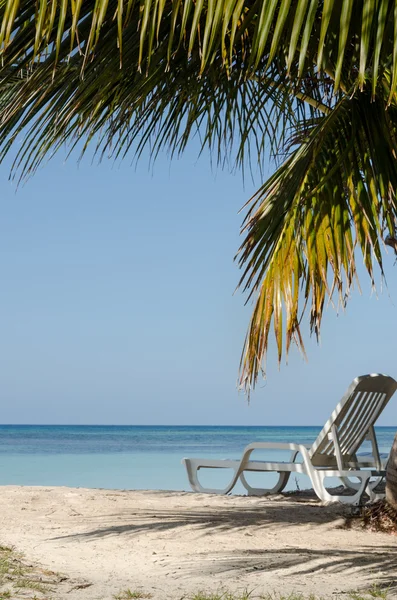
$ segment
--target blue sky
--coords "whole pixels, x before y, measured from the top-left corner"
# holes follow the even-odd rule
[[[233,258],[239,244],[240,208],[261,180],[242,182],[241,172],[211,171],[208,152],[196,161],[197,151],[191,146],[182,159],[171,162],[162,154],[151,172],[145,159],[135,169],[127,161],[117,166],[105,161],[99,166],[86,159],[78,166],[74,157],[65,162],[60,153],[20,189],[8,182],[9,162],[0,167],[2,194],[0,225],[0,386],[2,423],[208,424],[298,425],[323,423],[353,377],[368,372],[384,372],[397,377],[396,345],[397,323],[397,267],[391,254],[385,257],[389,288],[377,297],[371,293],[367,279],[362,278],[362,296],[356,290],[345,314],[337,315],[331,308],[325,313],[321,347],[305,333],[309,360],[307,364],[294,348],[287,365],[278,370],[273,344],[268,363],[268,377],[252,396],[250,406],[236,387],[240,353],[250,312],[240,292],[232,295],[240,274]],[[381,419],[383,425],[397,424],[396,397]]]

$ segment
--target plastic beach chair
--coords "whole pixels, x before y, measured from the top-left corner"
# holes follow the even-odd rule
[[[372,500],[382,497],[373,490],[385,475],[386,464],[381,458],[374,428],[375,423],[397,388],[397,382],[391,377],[379,374],[359,376],[353,381],[315,441],[311,446],[292,443],[253,442],[244,449],[241,460],[225,460],[190,458],[184,458],[182,462],[186,468],[190,484],[194,491],[217,494],[229,494],[239,479],[250,496],[279,493],[285,488],[291,473],[302,473],[309,476],[315,493],[322,501],[339,502],[350,504],[359,503],[365,491]],[[204,488],[199,482],[198,475],[199,469],[219,469],[224,468],[233,470],[233,477],[225,489]],[[273,488],[259,488],[251,487],[245,477],[245,472],[276,472],[279,476],[277,483]],[[289,450],[292,454],[287,462],[276,462],[252,459],[252,453],[257,450]],[[330,477],[335,477],[340,479],[345,489],[342,495],[329,493],[325,487],[324,480]],[[357,454],[362,443],[368,439],[372,446],[372,456],[361,456]]]

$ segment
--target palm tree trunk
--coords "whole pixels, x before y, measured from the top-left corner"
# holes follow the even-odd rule
[[[386,500],[393,508],[397,510],[397,433],[396,435],[393,444],[390,456],[387,467],[386,476]]]

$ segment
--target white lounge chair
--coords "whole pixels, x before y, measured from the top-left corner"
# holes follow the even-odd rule
[[[322,501],[337,501],[350,504],[357,504],[366,490],[371,500],[378,498],[373,489],[385,475],[385,461],[382,462],[374,429],[374,424],[397,388],[397,382],[389,376],[374,374],[359,377],[355,379],[325,425],[312,446],[291,443],[253,442],[244,449],[241,460],[217,460],[194,458],[185,458],[181,461],[186,467],[190,485],[194,491],[217,494],[226,494],[230,492],[239,479],[250,495],[261,495],[281,492],[287,483],[291,473],[303,473],[310,477],[314,491]],[[203,469],[218,469],[227,468],[233,470],[233,476],[228,486],[223,489],[212,489],[203,487],[198,480],[198,470]],[[245,477],[245,471],[264,472],[276,472],[280,475],[277,484],[272,488],[254,488],[249,485]],[[275,462],[251,459],[251,454],[256,450],[288,450],[292,452],[288,462]],[[348,495],[332,495],[325,489],[324,480],[329,477],[337,477],[352,493]],[[365,439],[370,439],[372,446],[372,456],[358,456],[357,452]],[[360,482],[350,481],[356,477]],[[296,461],[300,454],[301,460]],[[375,481],[369,481],[375,477]]]

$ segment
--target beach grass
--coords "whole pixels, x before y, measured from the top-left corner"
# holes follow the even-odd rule
[[[59,578],[57,574],[26,563],[22,555],[18,553],[11,547],[0,545],[0,600],[24,598],[26,600],[41,600],[51,597],[55,586]]]
[[[284,594],[280,593],[276,593],[258,594],[250,591],[246,591],[236,594],[227,591],[223,591],[208,593],[200,591],[191,595],[187,594],[181,597],[184,600],[324,600],[321,596],[311,594],[293,593]],[[335,594],[335,600],[341,599],[348,600],[387,600],[389,588],[385,588],[373,583],[371,587],[365,590],[343,593],[339,596]],[[135,600],[151,598],[153,594],[139,590],[126,589],[113,596],[114,600]]]
[[[244,592],[238,595],[227,592],[225,593],[205,594],[201,593],[195,594],[191,597],[185,600],[258,600],[320,600],[322,599],[312,595],[306,596],[302,594],[291,593],[286,595],[280,594],[262,594],[258,595],[251,592]]]
[[[11,547],[0,545],[0,600],[57,600],[61,597],[65,597],[58,585],[66,579],[57,573],[27,563],[21,554]],[[321,596],[309,595],[298,593],[270,593],[263,595],[253,591],[246,590],[237,594],[223,590],[209,593],[199,591],[193,594],[186,593],[174,600],[323,600]],[[382,600],[387,600],[389,588],[374,584],[366,590],[355,590],[335,596],[335,600]],[[142,589],[132,589],[128,588],[120,591],[112,596],[113,600],[148,600],[153,597],[152,593]],[[71,589],[82,589],[93,584],[77,584]]]
[[[133,600],[148,599],[152,598],[152,594],[140,590],[136,590],[132,591],[129,589],[127,589],[122,591],[115,595],[114,594],[114,599],[117,600]]]
[[[305,594],[293,592],[288,594],[276,593],[259,594],[249,591],[245,591],[239,594],[234,594],[229,592],[205,593],[200,592],[190,596],[186,596],[184,600],[323,600],[321,596],[310,594]],[[380,600],[387,600],[389,587],[382,587],[374,583],[369,589],[358,591],[352,591],[341,594],[341,598],[352,600],[369,600],[373,599]],[[338,598],[337,594],[334,598]]]
[[[292,592],[287,594],[277,593],[258,594],[247,591],[237,595],[228,592],[222,593],[207,594],[203,593],[197,593],[190,597],[186,596],[186,600],[323,600],[321,596],[310,594],[306,595],[301,593]],[[380,600],[387,600],[389,588],[382,587],[374,583],[371,587],[363,591],[352,591],[341,594],[341,597],[351,600],[369,600],[373,599]],[[338,598],[337,594],[334,598]]]
[[[349,598],[352,600],[369,600],[370,598],[382,600],[387,600],[389,589],[389,587],[382,587],[374,583],[370,588],[365,591],[353,592],[355,591],[349,593]]]

